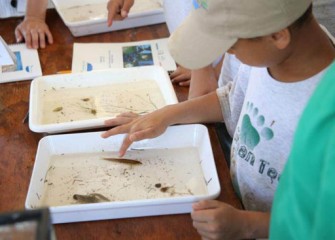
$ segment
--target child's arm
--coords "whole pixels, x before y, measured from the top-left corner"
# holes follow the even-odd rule
[[[197,230],[203,239],[243,239],[264,238],[268,237],[269,229],[270,213],[264,212],[257,212],[241,210],[236,209],[229,205],[215,200],[206,200],[193,204],[193,211],[191,214],[193,221],[193,225]]]
[[[192,98],[204,95],[213,91],[217,88],[217,81],[218,77],[213,75],[213,73],[216,74],[215,68],[209,66],[202,69],[196,70],[191,70],[181,67],[183,66],[179,66],[176,70],[170,74],[170,78],[173,84],[177,84],[181,86],[190,86],[189,94],[188,99],[192,99]]]
[[[107,22],[108,26],[111,26],[113,22],[113,20],[118,19],[116,20],[121,20],[127,17],[130,9],[133,5],[134,4],[134,0],[109,0],[108,4],[107,5],[108,13],[108,17]]]
[[[45,49],[46,43],[46,37],[49,44],[53,44],[53,38],[51,33],[46,23],[45,22],[45,18],[48,1],[46,0],[28,0],[27,3],[26,14],[24,20],[16,27],[15,32],[17,42],[25,41],[28,48],[32,48],[36,49],[40,47]]]
[[[190,86],[188,98],[189,99],[207,94],[217,89],[218,85],[218,81],[220,74],[223,61],[223,56],[220,61],[215,66],[211,65],[197,70],[189,70],[184,68],[180,66],[174,72],[170,74],[170,76],[172,83],[178,84],[181,86]]]
[[[119,152],[122,157],[130,145],[135,141],[143,140],[144,139],[157,137],[163,133],[169,125],[188,123],[211,122],[217,122],[223,120],[219,101],[216,92],[214,92],[209,94],[177,104],[167,106],[148,114],[136,118],[130,122],[124,121],[125,124],[115,127],[102,134],[102,137],[106,138],[116,134],[127,133]],[[104,123],[108,126],[113,126],[122,123],[122,119],[117,118],[115,119],[108,120]]]
[[[218,78],[215,71],[214,67],[211,65],[208,66],[200,69],[194,70],[192,70],[192,79],[190,85],[189,93],[188,98],[190,99],[207,94],[217,89],[218,85]]]

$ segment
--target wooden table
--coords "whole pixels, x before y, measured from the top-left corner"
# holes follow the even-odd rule
[[[0,212],[14,211],[23,209],[31,175],[38,143],[43,136],[42,134],[34,133],[29,130],[28,124],[22,122],[28,109],[30,81],[20,81],[22,82],[6,83],[0,84]],[[86,239],[190,239],[201,239],[194,228],[189,214],[172,215],[111,220],[62,224],[55,225],[57,239],[65,240]],[[55,74],[59,70],[71,70],[73,42],[124,42],[146,40],[168,37],[169,33],[165,24],[160,24],[132,29],[75,38],[71,34],[58,15],[55,10],[47,10],[47,21],[54,38],[54,44],[38,51],[42,67],[43,75]],[[218,199],[241,209],[241,203],[236,196],[232,187],[228,168],[213,125],[207,125],[208,127],[221,186],[221,193]],[[14,29],[23,18],[12,18],[8,19],[0,19],[0,34],[8,44],[15,43]],[[188,88],[175,86],[175,90],[179,101],[183,101],[187,99]]]

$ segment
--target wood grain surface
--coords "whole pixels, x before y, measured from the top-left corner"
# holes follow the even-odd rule
[[[6,83],[0,84],[0,212],[14,211],[23,209],[36,154],[38,142],[45,135],[31,132],[27,123],[22,122],[28,110],[30,81],[20,81],[22,82]],[[57,238],[61,240],[94,239],[201,239],[194,228],[189,214],[174,215],[121,219],[87,222],[60,224],[54,226]],[[59,70],[71,70],[73,43],[78,42],[84,43],[93,42],[123,42],[147,40],[158,38],[168,37],[169,33],[165,24],[161,24],[81,37],[73,37],[70,31],[64,24],[55,10],[47,10],[47,21],[54,38],[54,44],[38,50],[42,68],[43,75],[55,74]],[[241,205],[233,190],[227,165],[215,131],[214,125],[207,125],[210,135],[215,160],[221,186],[221,193],[218,199],[239,208]],[[7,19],[0,19],[0,34],[8,44],[15,43],[14,29],[23,18],[11,18]],[[179,101],[187,100],[188,88],[175,86],[175,90]]]

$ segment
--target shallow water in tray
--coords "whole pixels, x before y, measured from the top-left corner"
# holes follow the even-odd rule
[[[93,196],[102,201],[124,201],[144,199],[169,198],[196,195],[207,195],[207,190],[199,158],[198,149],[194,147],[187,147],[185,148],[133,150],[127,152],[125,158],[139,160],[142,164],[131,164],[128,162],[113,161],[105,160],[104,158],[118,157],[116,152],[103,152],[55,155],[51,158],[48,170],[45,176],[44,183],[44,192],[40,193],[42,206],[57,206],[90,202],[80,202],[74,198],[74,195],[79,196]],[[88,201],[94,200],[94,198],[88,198]]]
[[[83,5],[79,5],[66,8],[61,8],[60,10],[66,22],[79,22],[83,21],[92,20],[107,19],[107,1],[102,3],[95,3]],[[136,13],[152,11],[158,9],[162,8],[161,0],[136,0],[133,7],[131,8],[130,13]]]
[[[143,81],[113,84],[104,86],[87,87],[79,88],[54,88],[44,91],[41,98],[41,102],[43,103],[42,110],[39,120],[42,124],[60,123],[108,117],[114,117],[123,112],[133,112],[141,114],[151,112],[166,105],[165,101],[157,83],[152,80],[143,80]]]

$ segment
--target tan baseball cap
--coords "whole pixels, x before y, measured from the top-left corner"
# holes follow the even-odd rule
[[[195,69],[207,66],[229,49],[238,39],[243,38],[243,39],[264,36],[281,30],[287,27],[300,17],[308,8],[313,0],[206,0],[194,0],[196,9],[192,10],[190,14],[169,38],[169,49],[172,56],[178,64],[190,69]]]

